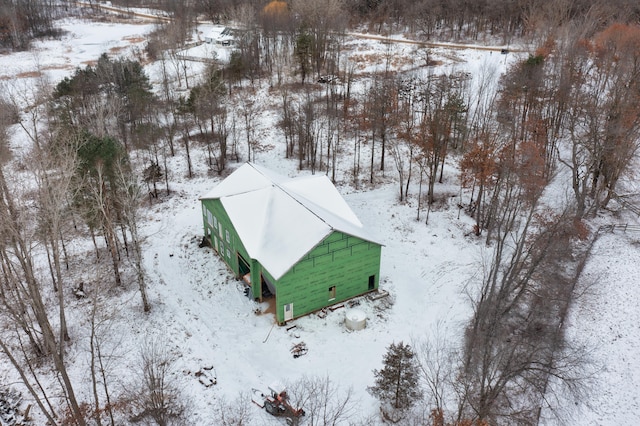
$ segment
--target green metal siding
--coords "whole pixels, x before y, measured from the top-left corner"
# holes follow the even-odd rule
[[[251,273],[251,285],[254,296],[258,300],[261,296],[260,277],[261,267],[258,261],[250,257],[232,224],[232,223],[220,201],[221,200],[202,200],[203,216],[203,220],[205,235],[209,237],[214,248],[216,239],[217,239],[219,247],[217,248],[218,254],[233,272],[236,277],[240,277],[239,261],[238,263],[237,253],[241,254],[250,265]],[[209,223],[208,210],[215,219]],[[227,242],[226,236],[227,230],[229,233],[229,242]],[[227,256],[227,250],[229,250],[229,256]]]
[[[276,286],[276,317],[279,324],[284,323],[284,306],[293,303],[293,316],[296,318],[376,289],[379,284],[381,245],[339,232],[333,232],[307,254],[291,269],[277,281],[257,260],[250,258],[220,201],[221,200],[202,200],[203,220],[205,235],[209,237],[214,248],[217,240],[219,255],[238,278],[239,276],[238,252],[250,263],[252,291],[256,299],[261,298],[261,273]],[[369,276],[374,276],[374,287],[369,289]],[[330,300],[330,288],[335,286],[335,298]],[[227,242],[227,230],[230,234]]]
[[[334,232],[310,252],[276,283],[277,292],[276,309],[278,323],[284,323],[284,305],[293,303],[293,314],[295,318],[352,298],[378,288],[381,251],[380,245],[338,232]],[[369,276],[374,276],[374,289],[369,289]],[[335,285],[335,299],[330,300],[330,289]]]
[[[216,247],[216,240],[218,245],[217,251],[220,256],[234,273],[237,277],[239,274],[239,266],[236,252],[240,252],[248,261],[249,257],[236,232],[229,218],[219,200],[202,200],[203,210],[203,219],[205,235],[209,237],[214,248]],[[215,219],[210,224],[207,212],[208,210]]]

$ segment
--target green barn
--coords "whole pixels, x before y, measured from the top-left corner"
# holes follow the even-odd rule
[[[272,297],[275,301],[276,317],[279,324],[377,289],[379,284],[381,244],[373,240],[327,176],[286,177],[252,163],[245,163],[201,199],[205,235],[215,250],[237,277],[245,280],[247,296],[260,301]]]

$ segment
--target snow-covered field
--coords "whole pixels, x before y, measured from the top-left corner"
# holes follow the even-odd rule
[[[146,39],[144,34],[152,30],[153,24],[115,23],[93,22],[89,24],[75,19],[69,19],[61,22],[59,26],[65,33],[59,41],[55,39],[36,42],[31,50],[4,55],[0,55],[0,81],[12,83],[17,83],[39,75],[44,75],[51,84],[55,84],[63,78],[71,75],[77,67],[82,67],[96,62],[100,54],[105,53],[115,56],[121,54],[136,55],[143,49]]]
[[[127,371],[135,370],[141,340],[160,338],[175,358],[176,374],[190,412],[190,425],[210,425],[220,399],[232,400],[254,388],[264,388],[274,381],[296,381],[304,375],[330,378],[344,389],[352,387],[363,420],[378,413],[378,404],[365,389],[374,383],[372,369],[379,369],[388,344],[425,338],[436,329],[454,343],[459,341],[471,307],[468,296],[479,282],[487,249],[482,241],[469,236],[473,221],[456,207],[460,200],[455,168],[448,168],[444,184],[436,186],[438,193],[451,196],[444,207],[430,213],[428,224],[416,220],[417,183],[411,188],[409,202],[400,205],[392,168],[375,188],[353,189],[348,172],[351,159],[346,158],[341,165],[337,188],[363,223],[382,244],[381,287],[392,295],[381,301],[361,300],[360,308],[367,313],[367,328],[351,333],[343,326],[344,308],[333,311],[324,318],[312,315],[294,321],[295,328],[273,326],[275,319],[243,295],[241,286],[208,248],[198,248],[202,234],[201,211],[198,199],[220,181],[207,173],[204,153],[195,151],[195,178],[187,179],[185,161],[181,153],[171,161],[171,196],[143,209],[142,233],[146,236],[144,262],[147,269],[152,312],[144,315],[133,282],[125,292],[111,294],[105,309],[113,317],[105,344],[114,356],[114,387],[128,388]],[[637,286],[640,234],[618,232],[601,236],[583,273],[584,286],[593,283],[571,312],[569,333],[593,348],[592,359],[598,368],[590,392],[584,400],[566,402],[575,406],[573,425],[603,425],[640,424],[640,366],[636,360],[640,345],[640,297]],[[88,23],[68,20],[62,27],[69,32],[63,39],[36,43],[34,51],[0,56],[0,81],[5,81],[4,91],[26,90],[39,70],[53,84],[105,52],[116,55],[141,49],[151,25]],[[490,51],[433,49],[432,54],[444,63],[438,68],[445,71],[464,69],[476,77],[488,70],[502,73],[515,56]],[[284,159],[284,143],[270,113],[261,124],[264,143],[275,148],[257,154],[254,162],[284,174],[297,175],[296,162]],[[87,348],[74,344],[68,359],[77,359],[71,369],[76,377],[87,377]],[[376,40],[354,40],[354,61],[385,50]],[[206,388],[193,373],[211,365],[218,384]],[[256,406],[251,407],[254,425],[281,424]],[[83,323],[69,321],[72,340],[80,342],[89,332]],[[293,358],[290,346],[304,340],[309,350],[305,356]],[[396,55],[414,56],[416,46],[398,45]],[[81,399],[90,400],[90,381],[81,379]],[[12,147],[19,148],[27,139],[15,128]],[[97,291],[100,283],[97,277],[87,283],[86,291]],[[87,311],[89,305],[74,301],[76,312]],[[147,67],[152,81],[157,81],[153,64]],[[11,369],[0,365],[0,377]],[[266,87],[258,96],[268,101]],[[203,65],[194,64],[194,73]]]
[[[586,265],[580,284],[586,293],[577,303],[570,315],[568,331],[572,338],[586,343],[591,352],[590,356],[594,363],[595,374],[591,377],[588,397],[584,400],[575,402],[578,408],[574,424],[609,425],[640,424],[640,366],[637,359],[640,349],[640,293],[637,288],[640,269],[638,262],[640,258],[640,232],[617,230],[612,233],[606,233],[599,237],[593,249],[591,261]]]

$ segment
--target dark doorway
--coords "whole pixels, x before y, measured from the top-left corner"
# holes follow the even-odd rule
[[[267,298],[272,297],[276,294],[276,289],[274,285],[266,278],[261,274],[261,287],[262,298]]]
[[[369,275],[368,286],[368,290],[373,290],[375,287],[375,275],[371,275],[370,277]]]
[[[239,274],[241,277],[249,273],[250,273],[250,268],[249,264],[243,257],[239,252],[238,255],[238,262]]]

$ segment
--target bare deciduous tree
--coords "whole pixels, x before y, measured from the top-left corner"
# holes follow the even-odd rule
[[[354,398],[353,391],[351,388],[343,389],[332,381],[328,376],[322,377],[306,376],[288,386],[288,392],[295,406],[303,408],[305,413],[305,422],[311,426],[335,426],[348,423],[353,419],[357,412],[358,403]]]
[[[579,57],[569,57],[565,65],[575,78],[575,95],[571,97],[567,121],[571,152],[570,157],[562,160],[572,171],[572,186],[578,205],[578,216],[584,214],[588,208],[586,204],[590,199],[594,211],[606,206],[615,193],[618,181],[628,169],[631,159],[638,153],[640,133],[640,97],[638,93],[639,54],[635,47],[640,39],[639,28],[616,24],[599,33],[591,40],[579,40],[571,52]]]
[[[239,109],[244,126],[245,139],[247,146],[247,151],[248,161],[251,161],[255,160],[255,153],[260,150],[261,144],[257,137],[258,127],[257,115],[259,112],[259,106],[251,96],[251,91],[244,91],[241,93],[236,95],[236,99],[239,103],[240,107]]]
[[[118,188],[118,203],[120,207],[121,219],[122,223],[129,232],[131,238],[130,243],[133,254],[133,258],[132,265],[135,272],[144,312],[149,312],[151,309],[147,294],[147,286],[145,278],[145,272],[142,255],[142,249],[143,237],[139,234],[138,223],[140,219],[138,209],[143,198],[142,193],[142,188],[135,177],[125,164],[119,163],[115,170],[115,181]]]
[[[121,354],[116,353],[125,336],[116,336],[112,327],[116,313],[108,304],[108,299],[105,299],[105,293],[98,284],[92,289],[90,310],[87,314],[89,321],[89,367],[93,398],[93,405],[92,416],[97,425],[101,425],[105,417],[110,426],[116,426],[115,415],[118,398],[111,385],[114,380],[112,376],[114,369],[114,364],[118,362]],[[101,281],[101,275],[99,271],[96,281]]]
[[[2,273],[0,284],[3,290],[3,296],[7,296],[6,290],[13,293],[11,299],[3,298],[3,302],[18,302],[17,306],[12,303],[3,305],[1,309],[7,314],[2,316],[11,321],[6,332],[13,332],[13,338],[7,339],[4,335],[0,336],[0,348],[21,376],[25,384],[45,415],[52,420],[57,416],[51,405],[39,380],[39,374],[31,363],[34,351],[37,356],[46,356],[50,358],[59,377],[61,388],[69,405],[69,422],[82,426],[86,423],[64,360],[64,342],[56,337],[41,290],[41,286],[34,268],[33,259],[34,226],[28,223],[29,212],[20,211],[16,205],[16,196],[10,189],[2,167],[0,167],[0,233],[3,243],[0,247],[0,254]],[[26,337],[33,346],[29,349],[24,346],[22,339]],[[18,359],[18,354],[22,355],[22,360]]]
[[[339,0],[326,0],[314,2],[310,2],[301,0],[294,0],[291,4],[292,11],[300,22],[299,28],[300,32],[304,37],[305,55],[305,64],[309,66],[307,71],[312,70],[318,75],[326,67],[327,52],[330,50],[335,38],[343,31],[346,23],[346,17],[343,11],[342,2]]]
[[[174,360],[168,350],[166,343],[160,338],[151,336],[142,343],[140,350],[140,363],[138,373],[138,381],[135,392],[132,396],[132,403],[137,412],[131,419],[132,422],[138,422],[147,419],[151,419],[159,426],[167,426],[180,419],[185,409],[183,403],[177,381],[174,375],[173,364]]]
[[[443,411],[447,410],[447,401],[451,401],[452,388],[454,371],[456,367],[456,360],[453,348],[442,328],[442,324],[437,324],[433,331],[424,337],[413,343],[420,371],[422,382],[426,384],[427,394],[430,407],[438,411]]]
[[[489,422],[532,422],[542,401],[550,398],[545,384],[551,376],[575,389],[579,382],[578,374],[582,360],[566,349],[557,312],[565,309],[572,299],[571,275],[567,275],[568,261],[572,255],[567,249],[575,238],[574,223],[570,210],[561,215],[537,214],[535,204],[524,203],[522,195],[505,193],[509,200],[502,198],[502,207],[494,239],[491,264],[487,268],[481,289],[474,302],[474,317],[466,331],[464,355],[457,386],[460,396],[460,417]],[[564,353],[562,357],[556,358],[556,353]]]
[[[238,395],[238,397],[230,401],[223,397],[218,398],[217,403],[217,416],[216,421],[222,426],[251,426],[253,417],[252,414],[253,408],[251,405],[251,398],[248,394],[242,393]]]
[[[122,283],[119,248],[119,242],[117,234],[117,219],[118,215],[115,176],[116,164],[126,160],[121,145],[115,140],[109,137],[99,138],[89,135],[84,135],[82,143],[79,147],[80,166],[77,171],[76,196],[76,202],[91,231],[100,229],[105,238],[107,247],[109,251],[112,263],[115,282],[119,287]]]

